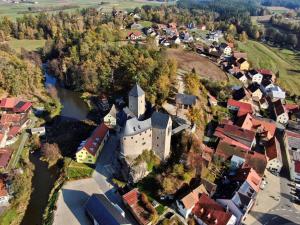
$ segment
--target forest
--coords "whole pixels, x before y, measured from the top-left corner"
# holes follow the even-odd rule
[[[300,1],[298,0],[263,0],[261,1],[262,5],[267,6],[281,6],[293,9],[299,8],[300,6]]]

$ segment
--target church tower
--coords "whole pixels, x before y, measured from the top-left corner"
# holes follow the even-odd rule
[[[132,113],[139,119],[143,119],[142,118],[146,110],[145,93],[142,89],[137,83],[130,91],[129,94],[129,108]]]

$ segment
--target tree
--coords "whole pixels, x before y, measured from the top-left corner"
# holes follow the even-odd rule
[[[246,32],[245,31],[241,31],[243,32],[239,35],[239,41],[244,42],[246,42],[248,40],[248,36]]]
[[[192,71],[192,72],[185,75],[185,88],[187,93],[190,94],[198,96],[199,94],[200,83],[200,79],[198,75],[194,72],[196,71]]]
[[[296,34],[288,34],[287,37],[287,43],[292,46],[295,47],[296,47],[298,43],[298,39]]]
[[[57,144],[56,143],[50,144],[51,143],[46,143],[42,146],[41,153],[42,151],[42,156],[46,158],[48,160],[54,162],[52,161],[56,161],[62,157],[61,154],[60,150]]]

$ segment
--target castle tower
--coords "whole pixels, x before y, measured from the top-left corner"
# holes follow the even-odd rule
[[[151,117],[152,127],[152,150],[156,153],[154,154],[158,155],[160,159],[165,160],[169,157],[170,154],[172,125],[172,121],[169,115],[162,113],[158,112],[154,112]]]
[[[146,110],[145,93],[142,89],[137,83],[130,91],[129,94],[129,108],[132,113],[139,119],[141,119],[143,116]]]

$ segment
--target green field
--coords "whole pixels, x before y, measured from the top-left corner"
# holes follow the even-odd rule
[[[27,39],[21,40],[13,39],[9,41],[8,42],[9,46],[13,49],[19,53],[20,53],[22,47],[29,51],[34,51],[40,48],[43,48],[45,43],[45,40],[25,40]]]
[[[300,52],[293,51],[285,49],[270,47],[261,43],[249,40],[247,43],[238,42],[238,49],[248,53],[248,59],[251,64],[252,68],[259,68],[270,69],[275,73],[279,72],[279,77],[278,81],[281,87],[292,94],[300,95]]]
[[[139,7],[146,4],[149,5],[158,5],[162,3],[160,2],[144,0],[105,0],[101,1],[97,0],[38,0],[38,4],[22,3],[17,4],[0,2],[0,16],[8,16],[14,18],[22,16],[24,12],[28,12],[28,6],[33,8],[38,7],[55,7],[70,6],[74,6],[74,9],[68,9],[68,11],[76,10],[78,8],[87,8],[91,7],[96,8],[103,11],[110,11],[114,7],[118,9],[129,10]],[[102,2],[105,4],[100,4]]]

